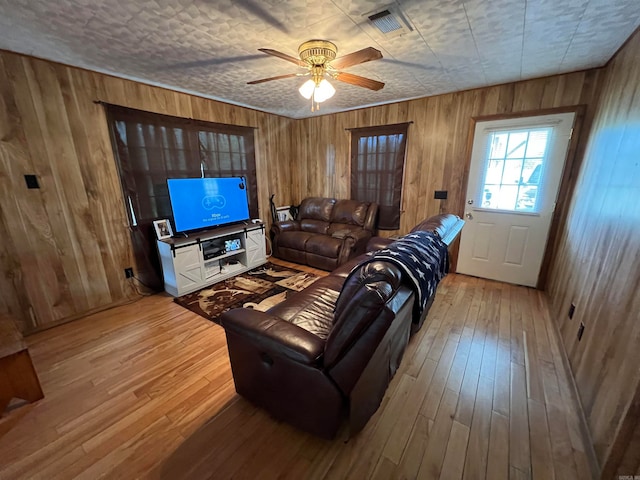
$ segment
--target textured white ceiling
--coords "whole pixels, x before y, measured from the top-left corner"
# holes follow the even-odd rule
[[[271,48],[296,57],[298,44],[315,37],[332,41],[339,47],[338,57],[372,45],[383,53],[384,59],[345,69],[346,71],[385,82],[385,88],[376,92],[335,81],[336,95],[322,105],[317,115],[524,79],[602,66],[640,24],[640,0],[407,0],[398,2],[353,0],[0,0],[0,48],[141,81],[294,118],[311,117],[310,103],[296,92],[303,79],[292,78],[248,86],[246,81],[302,71],[289,62],[257,52],[259,48]],[[369,25],[366,15],[390,5],[401,10],[412,30],[402,36],[386,37]]]

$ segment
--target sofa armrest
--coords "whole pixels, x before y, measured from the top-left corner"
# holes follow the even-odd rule
[[[363,229],[359,229],[355,230],[351,229],[346,229],[342,230],[338,230],[331,233],[332,237],[340,239],[350,239],[352,244],[356,243],[363,240],[368,240],[371,236],[371,232]]]
[[[360,253],[364,253],[368,241],[371,237],[371,232],[363,229],[364,230],[358,230],[352,231],[345,237],[347,241],[348,246],[355,252]]]
[[[273,223],[271,227],[271,233],[276,235],[286,231],[300,231],[300,222],[293,220],[287,220]]]
[[[221,323],[227,334],[231,333],[241,336],[258,345],[268,353],[286,357],[299,363],[310,365],[316,365],[323,354],[325,342],[317,336],[300,327],[268,313],[250,309],[238,308],[223,313],[221,317]]]
[[[351,258],[365,252],[366,245],[369,238],[371,238],[371,232],[363,229],[349,230],[343,237],[337,237],[342,239],[342,246],[339,257],[338,264],[339,265],[343,264]]]
[[[362,242],[363,240],[367,240],[372,237],[371,236],[371,232],[367,230],[363,229],[359,229],[361,230],[352,230],[346,235],[344,236],[347,238],[351,238],[354,242],[355,243]]]
[[[379,207],[377,203],[371,203],[368,210],[363,226],[365,229],[373,233],[375,229],[378,211]]]
[[[424,220],[413,228],[410,232],[421,231],[431,231],[436,233],[448,247],[456,239],[465,223],[466,222],[456,215],[452,214],[438,214]]]
[[[447,230],[441,233],[441,238],[446,245],[450,246],[460,233],[465,223],[465,221],[456,216],[451,222],[448,226]]]

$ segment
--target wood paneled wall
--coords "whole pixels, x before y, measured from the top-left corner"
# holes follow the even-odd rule
[[[133,260],[125,211],[103,110],[95,100],[161,113],[224,123],[255,126],[261,217],[268,220],[269,195],[275,192],[277,205],[296,203],[308,195],[349,197],[349,128],[410,121],[400,234],[407,231],[421,219],[441,211],[462,214],[465,196],[471,118],[586,105],[584,136],[599,106],[571,208],[564,201],[556,214],[564,220],[557,233],[549,293],[601,465],[613,470],[633,459],[637,425],[630,409],[638,391],[640,355],[640,301],[636,292],[640,267],[640,227],[638,153],[640,149],[640,40],[637,33],[606,70],[599,69],[420,99],[297,121],[7,52],[0,53],[0,226],[4,241],[0,242],[0,310],[9,311],[22,320],[22,330],[28,333],[131,299],[135,294],[122,272]],[[41,189],[27,190],[24,174],[37,174]],[[581,164],[578,160],[565,176],[570,190]],[[435,189],[449,191],[448,201],[432,199]],[[567,320],[566,313],[571,300],[578,306],[573,320]],[[583,321],[586,327],[582,342],[576,342],[577,325]],[[588,143],[581,140],[576,158],[581,159]],[[604,76],[606,83],[598,105],[598,98]]]
[[[350,137],[349,128],[409,122],[414,122],[409,127],[403,187],[402,215],[399,231],[380,232],[382,236],[406,232],[426,217],[440,213],[454,213],[462,216],[466,192],[466,181],[470,154],[468,141],[473,117],[480,117],[515,114],[582,105],[586,105],[584,123],[587,128],[593,116],[595,103],[599,89],[601,70],[592,70],[419,99],[342,113],[313,117],[296,122],[293,126],[297,143],[297,157],[305,161],[297,171],[297,190],[293,192],[294,200],[298,202],[306,196],[334,196],[340,198],[350,198]],[[435,190],[448,190],[448,200],[433,199]],[[453,263],[457,258],[457,243],[453,251]],[[561,214],[562,204],[557,213]]]
[[[121,192],[102,108],[95,100],[171,115],[233,124],[255,126],[261,218],[269,219],[268,196],[275,192],[278,205],[297,203],[307,195],[349,197],[349,134],[344,128],[414,121],[410,127],[403,199],[404,212],[400,231],[406,231],[424,217],[439,212],[462,212],[468,158],[467,141],[471,117],[512,113],[591,103],[596,93],[600,71],[595,70],[451,94],[297,121],[159,88],[7,52],[0,52],[0,147],[2,194],[2,227],[8,234],[0,249],[3,276],[0,308],[23,320],[22,330],[27,333],[132,298],[132,285],[123,278],[122,270],[134,262]],[[37,174],[41,184],[41,190],[26,190],[23,174]],[[449,190],[448,201],[432,199],[435,188]]]
[[[606,68],[603,87],[582,167],[552,265],[548,292],[554,313],[571,366],[599,461],[607,478],[611,477],[623,457],[627,463],[631,454],[639,463],[640,449],[638,419],[632,405],[640,404],[640,299],[638,288],[640,281],[640,33],[636,33]],[[581,321],[586,326],[582,340],[578,342],[577,333]],[[572,301],[577,306],[572,320],[568,320],[568,310]],[[620,472],[632,476],[636,471]],[[636,440],[632,441],[634,428]]]
[[[275,193],[282,204],[291,203],[291,175],[286,153],[291,150],[291,137],[285,134],[292,120],[143,84],[6,52],[0,52],[0,189],[2,241],[0,245],[0,311],[9,311],[22,321],[21,329],[26,333],[59,323],[125,301],[135,296],[131,283],[124,278],[123,269],[133,264],[127,219],[103,109],[95,100],[154,112],[209,121],[256,127],[258,186],[262,218],[267,218],[269,193]],[[36,190],[26,188],[24,174],[36,174],[41,188]]]
[[[296,123],[293,129],[299,129],[296,137],[309,139],[298,144],[299,157],[308,159],[307,164],[300,170],[299,197],[307,195],[334,195],[338,197],[348,197],[350,193],[349,178],[350,169],[349,158],[350,128],[412,121],[409,130],[403,194],[403,215],[400,231],[406,231],[425,217],[440,212],[461,213],[463,209],[468,159],[467,143],[471,117],[515,113],[590,103],[594,97],[599,71],[582,72],[426,98],[337,114],[309,118]],[[449,190],[449,196],[447,201],[433,199],[433,191],[437,189]]]

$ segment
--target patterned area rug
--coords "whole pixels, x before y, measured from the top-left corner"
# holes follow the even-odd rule
[[[219,323],[219,318],[222,313],[233,308],[244,307],[264,311],[286,299],[289,293],[302,290],[319,278],[313,274],[269,263],[262,266],[195,292],[173,299],[176,303],[214,322]]]

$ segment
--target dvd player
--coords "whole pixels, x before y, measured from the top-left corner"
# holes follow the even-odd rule
[[[221,248],[214,248],[216,249],[211,249],[204,251],[203,252],[203,256],[204,260],[209,260],[216,257],[226,254],[226,250],[224,248],[220,249]]]
[[[206,241],[202,242],[202,249],[204,261],[226,254],[225,244],[223,239],[213,239]]]

